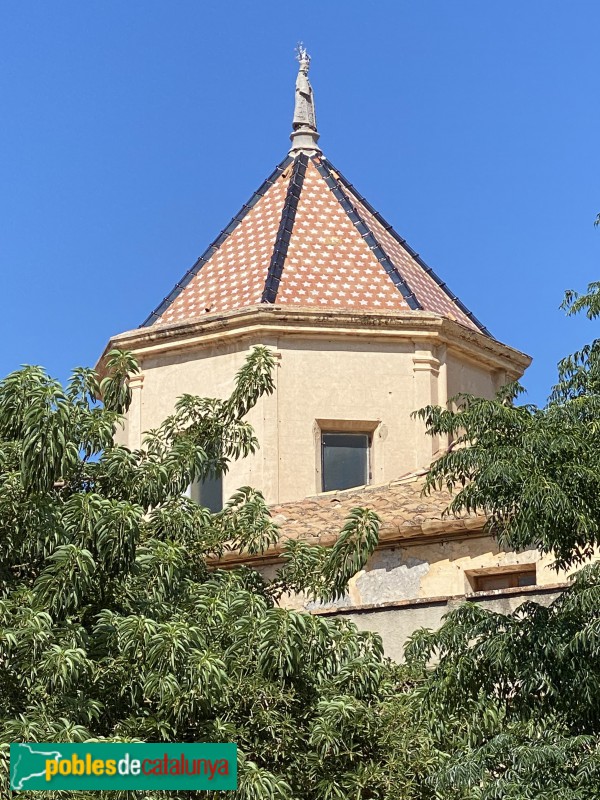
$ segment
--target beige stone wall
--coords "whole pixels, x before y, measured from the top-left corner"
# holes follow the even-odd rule
[[[304,336],[291,334],[231,339],[184,349],[169,349],[141,357],[142,375],[134,380],[132,405],[121,441],[134,449],[140,446],[142,432],[158,426],[173,409],[177,398],[185,393],[225,398],[232,389],[235,375],[254,344],[267,344],[277,356],[274,395],[262,398],[249,416],[260,443],[260,452],[233,465],[223,483],[226,496],[244,484],[261,489],[269,503],[280,503],[299,499],[320,492],[320,430],[352,429],[372,434],[371,483],[384,483],[426,465],[443,444],[424,435],[422,423],[411,418],[412,411],[431,403],[445,403],[449,394],[462,390],[491,395],[494,390],[495,370],[478,367],[441,345],[399,339],[386,341],[348,336]]]
[[[224,399],[231,393],[236,375],[248,355],[251,343],[247,341],[238,341],[230,344],[212,345],[191,350],[169,352],[145,357],[141,362],[143,381],[141,389],[133,389],[140,395],[128,413],[127,426],[120,438],[123,443],[132,448],[140,447],[141,433],[158,427],[167,416],[173,412],[176,401],[183,393]],[[269,435],[269,427],[273,427],[276,416],[273,412],[272,398],[263,398],[248,417],[262,448],[254,455],[233,464],[230,471],[224,478],[224,493],[229,496],[242,485],[251,485],[272,492],[273,474],[265,474],[265,466],[269,466],[270,472],[275,473],[275,464],[272,439]],[[141,419],[140,425],[133,425],[139,415]]]
[[[371,483],[381,483],[414,469],[422,459],[431,460],[432,444],[417,437],[417,427],[410,418],[411,411],[426,397],[431,387],[418,387],[413,374],[413,348],[391,344],[356,342],[349,340],[319,341],[281,338],[278,343],[281,358],[278,380],[278,442],[280,470],[278,502],[286,502],[318,493],[321,489],[320,430],[352,429],[372,433],[371,464]]]
[[[441,626],[443,616],[463,603],[467,600],[475,603],[493,612],[507,614],[516,610],[523,602],[530,601],[546,606],[558,597],[562,590],[560,586],[530,587],[526,590],[499,590],[467,596],[463,595],[418,601],[361,611],[345,612],[338,614],[352,620],[359,629],[378,633],[382,638],[385,654],[396,662],[402,661],[407,640],[415,631],[421,628],[436,630]]]
[[[401,658],[405,641],[416,630],[422,627],[437,629],[445,613],[466,600],[475,601],[495,611],[506,613],[513,611],[528,598],[546,604],[557,596],[559,586],[568,581],[568,573],[551,569],[552,557],[543,557],[535,550],[516,553],[502,550],[492,538],[480,532],[461,539],[422,541],[378,549],[363,570],[351,579],[347,595],[331,605],[314,603],[299,595],[284,597],[281,604],[285,607],[323,615],[341,615],[350,618],[362,629],[378,632],[383,638],[386,654],[397,660]],[[502,571],[513,568],[528,568],[534,566],[537,586],[475,593],[469,576],[473,573]],[[265,578],[272,579],[278,566],[273,564],[258,568]]]
[[[481,574],[489,572],[535,568],[537,586],[548,586],[567,581],[568,574],[551,568],[553,557],[541,555],[536,549],[517,553],[503,550],[493,538],[479,531],[464,538],[448,539],[436,537],[429,541],[425,539],[392,547],[381,547],[374,553],[365,568],[352,578],[345,596],[329,607],[309,602],[301,596],[286,597],[282,604],[287,607],[307,610],[362,609],[374,605],[427,598],[459,596],[473,593],[472,573]],[[260,569],[266,577],[271,577],[277,567],[269,566]]]
[[[462,392],[478,396],[491,398],[502,384],[506,382],[506,376],[501,370],[493,371],[478,365],[473,361],[459,358],[452,353],[448,353],[447,360],[448,390],[448,399]]]

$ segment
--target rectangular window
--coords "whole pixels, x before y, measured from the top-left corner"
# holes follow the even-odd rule
[[[342,490],[367,484],[369,480],[369,458],[370,438],[369,434],[336,432],[328,433],[323,432],[321,438],[321,457],[322,491]]]
[[[488,574],[471,574],[470,579],[474,591],[487,591],[499,589],[516,588],[536,585],[536,571],[534,566],[529,568],[518,570],[513,570]]]
[[[201,481],[197,481],[192,484],[190,488],[190,496],[193,501],[207,508],[213,513],[217,513],[223,509],[223,492],[222,475],[216,477],[212,476],[208,477]]]

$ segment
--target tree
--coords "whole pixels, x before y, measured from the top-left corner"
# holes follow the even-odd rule
[[[378,519],[371,511],[354,510],[333,549],[289,543],[278,576],[269,583],[251,568],[215,569],[214,560],[230,547],[246,553],[262,552],[278,535],[261,493],[244,486],[231,498],[222,512],[215,515],[184,497],[190,482],[226,470],[231,460],[252,453],[258,444],[244,417],[261,394],[272,391],[272,359],[267,349],[256,347],[239,373],[231,396],[225,400],[184,396],[159,428],[148,433],[140,450],[132,451],[115,443],[114,434],[130,401],[129,377],[138,367],[129,353],[112,351],[102,383],[94,371],[77,368],[65,390],[39,367],[26,367],[0,381],[0,708],[2,795],[7,792],[8,742],[109,740],[237,742],[240,752],[240,799],[383,797],[394,780],[382,754],[388,748],[381,702],[393,693],[397,676],[383,658],[380,638],[341,619],[332,620],[284,610],[276,605],[283,592],[302,590],[319,600],[337,597],[377,544]]]
[[[470,602],[448,615],[439,632],[419,631],[408,645],[407,658],[411,667],[428,675],[416,692],[440,759],[427,781],[440,798],[556,798],[577,800],[600,797],[600,564],[584,565],[568,590],[547,608],[526,602],[511,616],[491,613]],[[488,515],[488,530],[510,549],[538,548],[542,553],[555,553],[557,567],[581,566],[596,553],[600,538],[600,340],[596,340],[559,363],[558,381],[545,408],[516,404],[520,386],[506,386],[492,401],[465,395],[454,398],[454,410],[429,407],[418,412],[432,435],[447,433],[454,439],[452,449],[432,465],[426,482],[429,490],[442,485],[456,490],[449,512],[476,511]],[[568,291],[563,305],[569,314],[585,311],[591,320],[600,315],[600,283],[592,283],[584,296]],[[426,666],[434,660],[438,664],[429,672]]]

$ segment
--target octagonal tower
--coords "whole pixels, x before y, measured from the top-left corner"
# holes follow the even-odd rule
[[[132,380],[133,398],[121,440],[131,448],[140,447],[142,432],[158,426],[173,409],[176,398],[185,393],[222,397],[230,393],[235,375],[254,344],[269,346],[277,358],[274,394],[262,398],[249,416],[262,447],[255,455],[233,464],[220,486],[207,488],[225,497],[244,484],[260,488],[269,503],[286,503],[325,491],[365,484],[382,484],[425,466],[448,443],[425,436],[423,426],[410,413],[428,404],[444,404],[459,391],[490,397],[502,384],[519,378],[531,360],[526,355],[497,341],[425,262],[323,154],[319,146],[313,91],[308,78],[310,59],[301,49],[290,152],[140,327],[113,337],[107,346],[132,350],[140,361],[141,373]]]

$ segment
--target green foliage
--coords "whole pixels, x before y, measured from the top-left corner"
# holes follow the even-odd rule
[[[283,555],[285,563],[270,588],[274,597],[278,597],[284,592],[303,592],[315,601],[326,601],[343,597],[348,582],[365,564],[365,554],[374,552],[378,539],[379,519],[375,513],[367,509],[356,508],[351,511],[336,543],[330,548],[311,545],[301,541],[289,540],[285,545]]]
[[[427,677],[412,693],[431,735],[429,744],[438,758],[424,780],[438,798],[490,800],[494,798],[584,800],[600,797],[600,562],[584,565],[568,590],[547,607],[529,601],[509,615],[496,614],[469,602],[447,615],[441,630],[415,632],[406,650],[408,668]],[[505,386],[493,401],[465,395],[455,398],[453,411],[431,406],[418,412],[431,435],[446,433],[454,440],[449,452],[432,465],[427,480],[428,489],[443,485],[456,492],[448,512],[482,512],[488,515],[488,528],[505,546],[516,549],[533,548],[555,554],[557,567],[579,566],[595,554],[600,541],[600,446],[598,423],[600,408],[600,344],[597,340],[559,363],[559,379],[545,408],[515,405],[519,386]],[[569,314],[584,311],[591,320],[600,315],[600,283],[592,283],[583,297],[568,291],[563,306]]]
[[[113,350],[101,383],[94,371],[77,369],[65,390],[38,367],[27,367],[0,382],[0,742],[1,796],[6,796],[7,748],[9,741],[149,740],[237,742],[240,749],[240,799],[384,797],[392,781],[384,768],[385,739],[382,691],[391,679],[378,636],[359,632],[351,622],[285,611],[275,603],[285,591],[304,591],[325,602],[344,593],[347,580],[362,567],[377,543],[378,519],[370,512],[353,510],[333,549],[288,544],[284,565],[270,583],[250,568],[218,569],[210,562],[231,548],[247,554],[260,553],[275,541],[277,532],[261,494],[247,487],[236,492],[219,514],[212,514],[183,495],[190,482],[227,470],[230,460],[255,452],[257,441],[244,416],[262,394],[273,391],[269,350],[257,347],[239,372],[231,397],[221,400],[184,396],[160,427],[148,433],[140,450],[131,451],[115,442],[114,434],[131,399],[128,378],[138,370],[130,354]]]
[[[554,553],[559,567],[584,563],[600,542],[600,505],[596,502],[600,492],[600,430],[598,422],[600,395],[593,394],[552,403],[543,409],[512,404],[516,387],[508,386],[492,400],[463,395],[454,399],[457,410],[428,407],[418,412],[431,433],[447,433],[453,438],[454,447],[432,465],[426,481],[429,489],[441,486],[459,489],[450,506],[451,513],[477,512],[488,514],[488,530],[508,549],[536,548],[545,553]]]
[[[102,380],[91,370],[77,370],[65,389],[36,367],[27,367],[0,382],[0,743],[0,797],[6,797],[9,741],[235,741],[240,748],[238,800],[551,800],[591,800],[600,796],[600,565],[583,567],[569,589],[547,608],[528,602],[511,615],[495,614],[468,603],[449,614],[438,632],[418,631],[408,645],[406,665],[398,666],[384,660],[380,638],[343,619],[287,611],[278,604],[288,592],[302,593],[318,604],[344,596],[349,578],[362,568],[377,544],[379,519],[370,511],[354,508],[331,549],[291,540],[284,546],[281,565],[269,580],[251,568],[218,569],[214,562],[228,550],[255,556],[276,542],[277,530],[261,493],[242,486],[216,515],[184,496],[190,482],[225,472],[232,460],[254,453],[258,442],[244,417],[263,393],[272,392],[272,358],[267,349],[257,347],[239,372],[231,397],[221,400],[186,395],[136,452],[116,444],[115,433],[130,402],[129,378],[138,370],[129,353],[112,351]],[[559,566],[580,565],[600,543],[599,343],[595,342],[559,363],[559,379],[545,408],[517,404],[519,385],[505,386],[493,401],[460,395],[452,411],[431,406],[418,412],[432,435],[447,434],[454,440],[450,451],[431,466],[427,486],[458,489],[449,512],[485,512],[491,532],[507,547],[554,552]],[[600,313],[600,284],[592,284],[584,297],[568,292],[564,307],[571,313],[585,310],[592,319]],[[139,799],[160,800],[161,794],[140,792]]]
[[[406,653],[409,665],[415,670],[431,661],[438,662],[428,678],[415,693],[421,704],[421,713],[431,723],[432,747],[445,751],[448,759],[426,780],[442,797],[455,798],[595,798],[600,791],[600,671],[597,664],[600,639],[600,565],[583,567],[572,586],[547,608],[534,603],[525,603],[512,615],[496,614],[469,603],[450,613],[441,629],[434,633],[422,630],[413,636]]]
[[[566,311],[568,315],[573,315],[585,310],[587,318],[591,320],[596,318],[600,312],[600,299],[599,295],[600,289],[600,282],[596,281],[589,284],[586,292],[582,295],[573,290],[567,290],[561,306]],[[600,220],[599,214],[598,220]]]
[[[600,340],[596,340],[559,363],[559,378],[546,407],[518,406],[515,401],[521,389],[517,383],[503,387],[492,401],[464,394],[453,398],[453,411],[431,405],[417,412],[431,435],[443,433],[452,437],[454,447],[431,466],[427,479],[427,489],[445,485],[450,489],[460,488],[449,507],[451,512],[480,512],[488,515],[488,529],[505,546],[512,549],[536,548],[545,553],[555,553],[557,568],[581,565],[592,556],[600,541],[600,459]],[[585,296],[568,291],[562,306],[571,314],[585,310],[590,319],[600,315],[600,283],[591,283]]]

